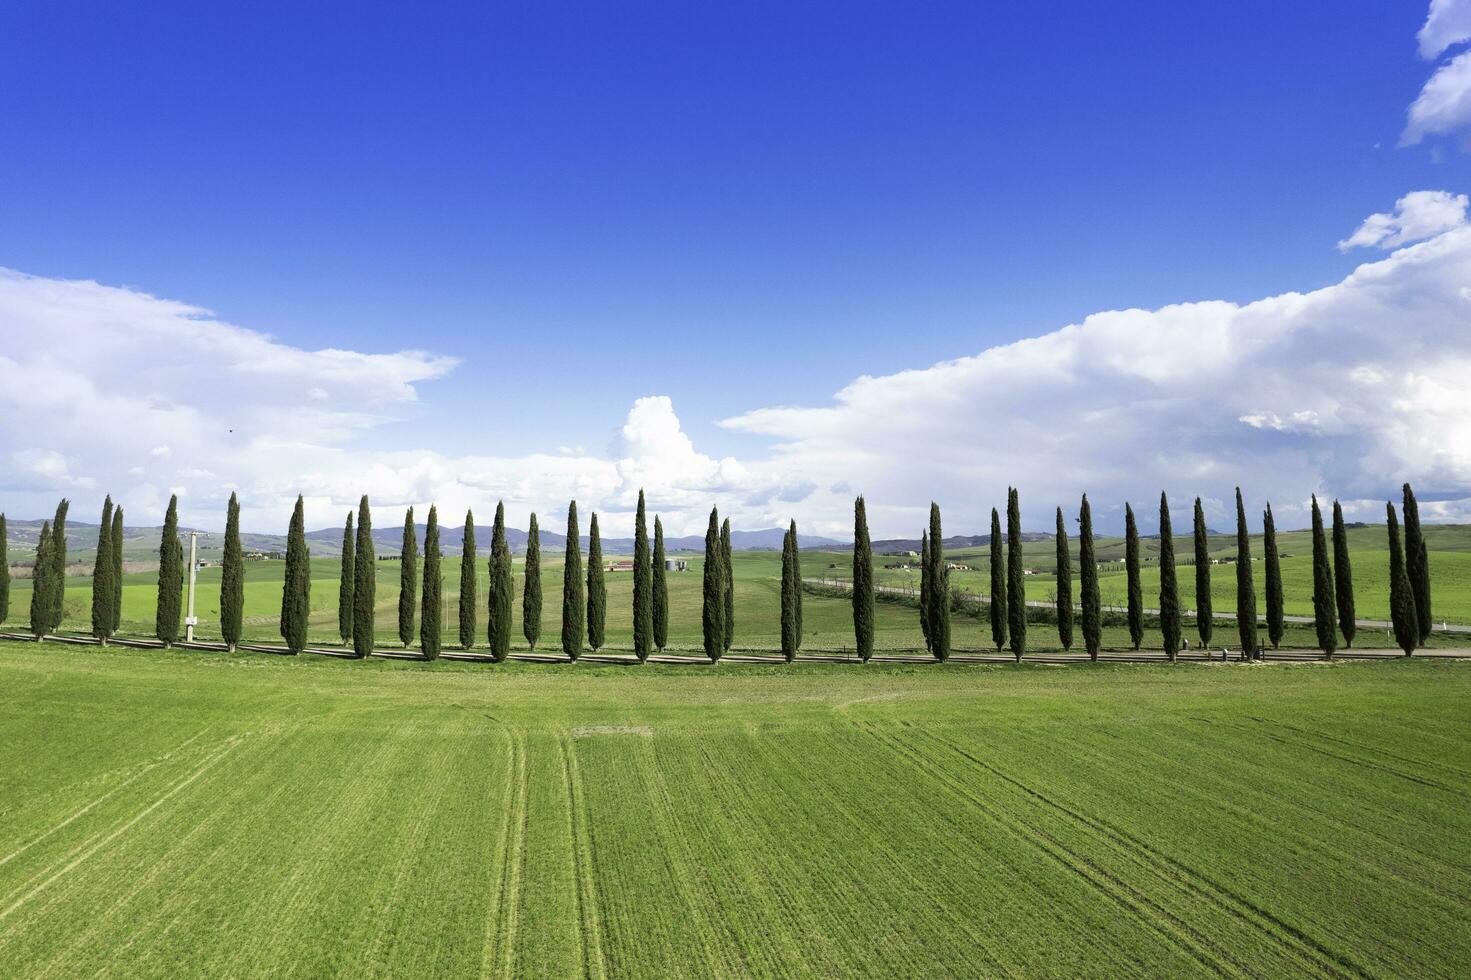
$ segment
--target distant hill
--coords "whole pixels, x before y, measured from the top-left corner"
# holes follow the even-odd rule
[[[751,531],[732,530],[732,548],[737,551],[781,550],[784,529],[773,528]],[[341,555],[342,528],[328,528],[306,533],[314,555],[325,557]],[[399,554],[404,529],[401,524],[385,528],[375,527],[373,531],[374,546],[377,554]],[[668,552],[701,552],[704,547],[703,534],[679,537],[665,537],[665,547]],[[464,527],[440,527],[441,549],[447,554],[460,554],[463,547]],[[848,548],[850,543],[815,536],[800,538],[803,549]],[[634,550],[633,538],[604,538],[601,546],[606,553],[628,554]],[[543,529],[540,533],[540,545],[545,550],[565,550],[566,535]],[[523,528],[506,528],[508,545],[514,553],[524,553],[528,535]],[[489,556],[491,525],[476,525],[476,553]],[[416,523],[416,537],[422,550],[425,526]],[[579,539],[585,554],[590,541],[586,534]]]

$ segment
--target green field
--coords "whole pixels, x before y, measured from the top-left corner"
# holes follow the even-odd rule
[[[831,976],[1076,975],[1426,976],[1462,974],[1471,960],[1471,715],[1471,662],[1423,661],[1342,664],[1029,667],[868,665],[664,667],[432,664],[0,643],[0,975],[267,975]]]

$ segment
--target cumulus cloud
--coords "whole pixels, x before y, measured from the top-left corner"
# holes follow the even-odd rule
[[[1444,191],[1415,191],[1398,199],[1392,213],[1375,213],[1366,218],[1353,234],[1338,243],[1340,251],[1369,246],[1390,249],[1420,241],[1466,224],[1468,196],[1464,194],[1454,195]]]
[[[1471,40],[1471,0],[1432,0],[1426,21],[1417,34],[1420,56],[1426,60],[1434,59],[1450,47]]]
[[[1455,134],[1471,126],[1471,51],[1462,53],[1439,67],[1426,83],[1408,111],[1408,122],[1400,140],[1401,147],[1419,144],[1426,136]]]

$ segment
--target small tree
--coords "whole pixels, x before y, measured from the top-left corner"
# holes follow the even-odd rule
[[[702,631],[705,654],[713,663],[719,660],[725,649],[725,627],[724,623],[725,587],[723,582],[725,566],[721,544],[718,511],[712,508],[706,535],[703,572]]]
[[[491,555],[489,561],[488,641],[494,662],[503,663],[509,655],[512,628],[513,588],[512,560],[505,528],[503,502],[498,502],[493,527]]]
[[[8,565],[8,533],[5,515],[0,512],[0,623],[4,623],[8,619],[10,599],[10,575]]]
[[[1271,508],[1269,503],[1264,513],[1264,540],[1266,615],[1268,638],[1274,650],[1278,648],[1284,632],[1284,598],[1279,555],[1276,539],[1275,524]]]
[[[375,547],[372,538],[372,526],[369,499],[365,493],[360,500],[357,524],[354,577],[353,644],[357,657],[365,658],[373,653],[375,642],[376,564]]]
[[[654,646],[662,653],[667,645],[668,631],[668,602],[666,557],[662,524],[657,514],[654,519],[654,545],[651,608],[651,619]]]
[[[930,579],[931,570],[928,531],[922,531],[921,548],[921,571],[919,615],[922,632],[927,652],[933,652],[933,644],[930,632],[932,619],[930,609],[933,598],[933,591]]]
[[[998,652],[1006,646],[1008,630],[1008,608],[1005,555],[998,511],[993,507],[991,513],[989,570],[990,576],[989,619],[993,641]]]
[[[1140,648],[1143,637],[1143,608],[1140,563],[1140,547],[1136,521],[1130,505],[1126,503],[1125,520],[1125,560],[1127,579],[1127,611],[1128,625],[1132,646],[1136,651]]]
[[[111,532],[111,555],[113,566],[112,584],[114,592],[112,607],[112,633],[116,635],[120,631],[121,619],[123,577],[123,552],[124,530],[123,508],[119,505],[114,510]]]
[[[1239,638],[1243,653],[1249,658],[1255,656],[1258,647],[1256,597],[1251,565],[1252,561],[1249,535],[1241,491],[1236,487],[1237,529],[1237,615]]]
[[[1333,507],[1333,538],[1335,595],[1340,629],[1343,635],[1345,648],[1351,648],[1356,632],[1356,614],[1352,580],[1352,568],[1346,526],[1340,503],[1335,499]]]
[[[1336,649],[1337,637],[1335,622],[1335,599],[1330,556],[1320,507],[1314,494],[1312,501],[1313,592],[1314,624],[1319,646],[1328,658],[1332,658]]]
[[[930,522],[929,529],[932,597],[931,610],[932,619],[931,628],[932,655],[942,663],[949,659],[951,643],[950,610],[950,596],[948,572],[943,555],[943,539],[940,508],[933,500],[930,506]]]
[[[564,566],[563,599],[561,636],[562,648],[572,661],[576,661],[581,654],[584,637],[584,600],[579,532],[575,499],[569,503],[566,537],[566,548]]]
[[[1402,485],[1406,566],[1417,616],[1419,646],[1428,641],[1433,628],[1428,553],[1420,521],[1417,501],[1410,484]]]
[[[443,613],[441,600],[442,582],[440,533],[436,506],[431,505],[427,521],[424,548],[423,584],[420,623],[420,647],[425,660],[436,660],[440,654]]]
[[[1080,518],[1079,564],[1081,579],[1081,599],[1082,627],[1085,649],[1091,660],[1096,661],[1101,647],[1102,624],[1101,619],[1101,603],[1090,506],[1085,493],[1081,499]]]
[[[861,661],[866,662],[873,656],[875,601],[871,546],[866,518],[866,503],[861,495],[855,500],[854,513],[855,524],[854,531],[852,608],[857,652]],[[790,533],[791,543],[790,563],[794,566],[794,589],[800,593],[800,574],[795,569],[797,562],[795,522]]]
[[[734,612],[734,577],[730,521],[727,517],[722,524],[720,540],[722,561],[724,565],[722,576],[724,610],[723,615],[724,639],[724,649],[727,653],[732,648],[735,617]]]
[[[795,659],[800,641],[797,633],[795,603],[800,590],[800,574],[796,557],[796,528],[794,520],[783,535],[782,572],[780,594],[780,642],[784,660],[790,663]]]
[[[532,513],[530,517],[526,550],[523,592],[523,634],[531,650],[535,650],[540,635],[542,608],[542,594],[540,560],[539,526],[536,514]]]
[[[477,550],[473,512],[467,510],[462,538],[461,567],[458,613],[458,640],[461,648],[468,650],[473,648],[477,630],[477,573],[476,564]]]
[[[112,545],[113,503],[109,494],[105,500],[100,521],[93,574],[91,615],[93,635],[105,646],[113,630],[113,604],[115,600],[115,591],[113,583],[114,568],[111,551]]]
[[[418,585],[418,545],[412,505],[406,512],[401,542],[400,563],[400,589],[398,607],[398,631],[401,644],[406,650],[414,640]]]
[[[1070,650],[1073,642],[1074,610],[1072,588],[1072,571],[1068,540],[1064,518],[1060,507],[1057,507],[1055,516],[1056,576],[1056,612],[1058,624],[1059,639],[1064,650]]]
[[[634,651],[639,662],[646,662],[653,648],[652,565],[648,535],[644,491],[640,489],[636,511],[635,527],[633,585],[633,633]]]
[[[289,651],[297,655],[305,648],[310,612],[310,553],[305,536],[304,501],[299,494],[288,529],[280,623],[280,632]]]
[[[1007,528],[1008,544],[1007,564],[1008,576],[1008,621],[1011,649],[1017,662],[1021,661],[1025,653],[1027,628],[1022,533],[1018,490],[1009,487]]]
[[[38,542],[33,569],[32,590],[30,609],[30,630],[39,642],[50,630],[49,623],[51,582],[54,575],[54,568],[51,523],[45,520]]]
[[[592,651],[597,652],[605,643],[606,589],[598,517],[596,511],[590,517],[589,546],[587,572],[587,639]]]
[[[1213,617],[1210,562],[1206,522],[1200,497],[1196,497],[1194,504],[1194,544],[1197,630],[1203,648],[1210,645],[1213,632]]]
[[[1392,503],[1386,503],[1390,568],[1389,572],[1391,621],[1397,645],[1403,650],[1405,656],[1411,656],[1417,644],[1419,628],[1411,583],[1408,575],[1398,522]]]
[[[353,621],[355,574],[355,532],[353,524],[353,514],[349,510],[345,523],[341,549],[342,553],[340,574],[338,604],[338,615],[339,637],[343,644],[351,643],[353,636]]]
[[[1166,494],[1162,491],[1160,501],[1160,621],[1164,651],[1171,662],[1175,661],[1181,645],[1181,618],[1176,569],[1172,522]]]
[[[221,576],[221,631],[228,652],[234,653],[242,636],[244,591],[244,560],[240,537],[239,518],[240,510],[237,496],[233,491],[228,503]]]

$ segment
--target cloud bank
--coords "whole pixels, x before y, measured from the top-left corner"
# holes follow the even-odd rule
[[[1436,69],[1408,110],[1408,120],[1400,140],[1401,147],[1418,144],[1428,136],[1451,136],[1471,128],[1471,51],[1465,51],[1449,59]],[[1432,0],[1426,21],[1417,35],[1420,56],[1427,60],[1434,60],[1446,52],[1471,40],[1471,0]]]

